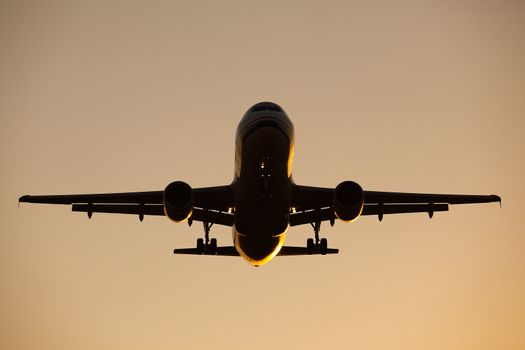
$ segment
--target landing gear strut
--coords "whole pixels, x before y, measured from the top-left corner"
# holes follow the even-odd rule
[[[211,238],[210,240],[209,236],[210,230],[214,223],[204,222],[203,223],[205,238],[201,238],[197,239],[197,243],[196,245],[197,251],[201,254],[212,255],[216,255],[217,253],[217,239],[215,238]]]
[[[321,224],[320,217],[314,223],[310,223],[314,231],[315,242],[312,238],[307,239],[307,250],[308,254],[313,255],[316,251],[323,255],[327,255],[327,238],[322,238],[320,239],[319,235]],[[320,216],[318,211],[318,217]]]

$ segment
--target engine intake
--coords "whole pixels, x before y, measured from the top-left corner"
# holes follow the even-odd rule
[[[354,181],[344,181],[335,188],[334,209],[335,214],[339,220],[347,222],[353,221],[360,216],[364,205],[364,193],[362,187]]]
[[[165,188],[163,196],[164,211],[166,216],[176,222],[182,222],[186,220],[191,216],[193,209],[193,191],[190,185],[181,181],[176,181],[171,183]]]

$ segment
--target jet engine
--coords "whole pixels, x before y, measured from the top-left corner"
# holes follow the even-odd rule
[[[355,182],[351,181],[344,181],[335,188],[334,211],[337,218],[342,221],[348,222],[353,221],[360,216],[364,205],[364,193],[361,186]]]
[[[176,222],[181,222],[187,220],[191,216],[193,209],[193,191],[190,185],[181,181],[176,181],[171,183],[165,188],[163,196],[164,211],[166,216]]]

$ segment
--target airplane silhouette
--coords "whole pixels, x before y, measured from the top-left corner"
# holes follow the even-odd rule
[[[194,188],[182,181],[172,182],[162,191],[94,194],[53,195],[25,195],[19,198],[20,202],[72,205],[72,211],[86,212],[89,218],[95,213],[135,214],[142,221],[145,215],[166,216],[176,222],[188,222],[199,221],[203,223],[204,239],[199,237],[195,248],[174,249],[174,254],[241,256],[253,266],[263,265],[277,255],[290,255],[337,254],[338,249],[328,247],[326,238],[319,238],[321,222],[328,221],[333,226],[336,219],[346,222],[354,221],[361,215],[376,215],[380,222],[385,214],[426,212],[431,219],[435,211],[448,211],[448,204],[502,202],[498,195],[429,194],[365,191],[357,182],[345,181],[332,188],[305,186],[295,184],[292,177],[292,163],[294,152],[294,127],[284,110],[277,104],[270,102],[262,102],[254,105],[245,113],[237,128],[235,146],[235,174],[231,184],[217,187]],[[305,247],[284,246],[287,229],[291,226],[310,224],[314,232],[314,238],[309,238]],[[210,228],[215,224],[233,227],[233,246],[217,246],[216,238],[210,238]]]

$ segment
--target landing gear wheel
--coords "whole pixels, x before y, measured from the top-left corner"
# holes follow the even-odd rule
[[[196,247],[197,251],[199,254],[203,254],[204,252],[204,240],[202,238],[198,238],[200,239],[197,239],[197,245]]]
[[[217,240],[216,238],[212,238],[210,241],[208,248],[208,253],[212,255],[216,255],[217,251]]]
[[[322,255],[326,255],[327,251],[327,240],[326,238],[322,238],[320,241],[320,246],[319,244],[320,252]]]
[[[307,252],[310,256],[311,255],[314,253],[315,247],[314,242],[312,238],[308,238],[307,241],[307,246],[306,244]]]

